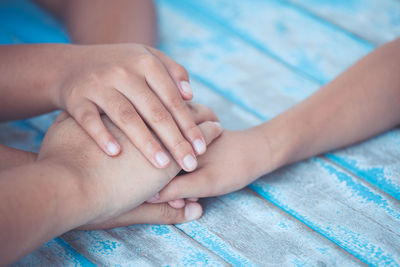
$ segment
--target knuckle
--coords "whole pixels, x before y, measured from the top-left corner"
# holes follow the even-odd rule
[[[119,117],[122,124],[126,125],[136,121],[137,117],[137,115],[136,111],[133,110],[133,108],[122,106],[120,106],[119,109]]]
[[[176,63],[173,67],[172,66],[170,71],[174,74],[173,75],[180,79],[185,80],[187,80],[189,75],[188,76],[188,72],[185,67],[180,64]]]
[[[171,121],[172,119],[171,115],[165,110],[159,107],[153,107],[151,111],[152,112],[151,121],[154,124],[165,123]]]
[[[106,75],[110,78],[127,79],[125,78],[129,77],[129,74],[127,69],[121,66],[117,65],[113,65],[113,66],[108,67],[107,73]]]
[[[155,99],[155,95],[149,90],[143,89],[138,92],[138,98],[142,100],[145,104],[150,105]]]
[[[159,64],[158,59],[152,55],[150,54],[145,54],[138,57],[138,61],[139,65],[140,65],[147,68],[152,69],[157,68]]]
[[[182,137],[181,139],[176,140],[173,146],[173,152],[174,150],[177,154],[178,152],[181,153],[183,155],[185,155],[192,152],[192,148],[190,144]]]
[[[145,148],[148,155],[151,156],[155,154],[156,152],[161,150],[161,146],[160,145],[150,133],[149,135],[145,137],[143,142],[142,143],[144,144],[144,148]]]
[[[93,121],[94,117],[94,113],[92,111],[85,109],[78,113],[78,114],[76,119],[83,125],[88,125]]]
[[[187,110],[187,108],[183,100],[178,96],[173,96],[168,99],[168,103],[171,108],[176,110],[177,111],[182,112],[186,112]]]
[[[195,139],[201,137],[202,135],[200,130],[197,125],[192,125],[184,129],[183,130],[183,131],[186,135]]]
[[[165,223],[170,224],[176,221],[177,220],[176,216],[177,214],[175,210],[171,207],[170,207],[168,203],[163,203],[159,205],[160,213],[161,216],[165,222]]]

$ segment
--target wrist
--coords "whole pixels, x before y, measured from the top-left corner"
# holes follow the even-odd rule
[[[257,155],[259,155],[257,158],[255,169],[260,170],[259,176],[273,171],[292,162],[291,158],[294,150],[294,134],[289,131],[291,131],[289,126],[284,119],[276,118],[253,128],[253,135],[252,142],[256,145]]]
[[[37,169],[46,174],[49,178],[44,187],[48,188],[44,191],[49,194],[48,199],[56,204],[53,208],[53,217],[58,219],[57,225],[58,224],[62,224],[64,229],[62,232],[70,230],[87,223],[97,216],[96,207],[92,205],[89,197],[86,193],[82,177],[79,171],[65,164],[49,159],[41,159],[33,163]],[[54,228],[59,228],[56,224]]]
[[[50,73],[47,80],[47,84],[49,100],[52,106],[57,109],[61,109],[65,110],[65,106],[63,92],[64,87],[74,85],[68,83],[70,76],[72,76],[71,72],[76,71],[77,66],[80,66],[75,63],[82,59],[76,54],[77,45],[69,44],[53,44],[51,49],[52,53],[48,56],[53,56],[57,58],[57,62],[56,65],[53,65],[53,69]]]

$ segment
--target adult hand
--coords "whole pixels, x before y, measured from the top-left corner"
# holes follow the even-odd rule
[[[68,60],[60,71],[60,76],[57,80],[53,101],[57,107],[67,111],[95,141],[101,149],[109,155],[117,155],[120,151],[120,145],[101,120],[100,113],[104,112],[111,120],[117,126],[155,167],[164,168],[169,164],[170,158],[168,154],[152,134],[147,124],[180,166],[186,171],[193,171],[197,165],[196,154],[203,154],[206,149],[205,141],[199,129],[193,120],[183,100],[190,100],[193,96],[187,72],[183,67],[158,50],[146,46],[135,44],[115,44],[110,45],[70,46],[64,49],[64,53],[68,55]]]

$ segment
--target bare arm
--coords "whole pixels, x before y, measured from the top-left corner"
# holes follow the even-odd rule
[[[24,151],[0,145],[0,172],[2,169],[19,166],[30,163],[34,162],[36,157],[36,154],[31,152]]]
[[[0,172],[0,227],[1,231],[0,238],[0,265],[5,265],[9,264],[14,260],[30,252],[48,240],[56,236],[88,221],[90,212],[86,205],[87,201],[84,198],[80,188],[78,186],[77,180],[72,173],[47,162],[41,162],[4,170]]]
[[[112,43],[122,43],[131,42],[154,46],[156,42],[157,30],[154,4],[152,0],[69,0],[35,0],[57,16],[64,20],[74,43],[87,44]]]
[[[346,146],[362,141],[392,128],[400,123],[400,78],[398,74],[400,69],[400,38],[379,48],[365,57],[307,99],[271,121],[259,127],[267,137],[274,151],[282,151],[284,160],[279,164],[283,165]]]

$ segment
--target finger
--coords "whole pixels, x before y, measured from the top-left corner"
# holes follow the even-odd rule
[[[158,193],[156,197],[148,201],[152,203],[158,203],[167,202],[180,199],[206,197],[215,196],[217,192],[213,192],[213,188],[220,188],[222,187],[215,183],[219,180],[215,179],[210,175],[204,169],[200,169],[194,172],[179,176],[175,177],[171,182]],[[221,134],[223,130],[219,123],[213,122],[205,122],[199,125],[205,137],[207,144],[211,143],[211,142]]]
[[[196,202],[200,199],[198,198],[188,198],[187,201]]]
[[[215,122],[207,121],[200,124],[199,123],[199,128],[202,132],[204,136],[207,145],[208,145],[223,133],[223,129],[219,122]]]
[[[180,166],[186,171],[193,171],[197,166],[197,161],[191,145],[184,137],[170,113],[157,96],[148,86],[143,80],[134,80],[132,79],[132,86],[136,86],[134,91],[124,86],[118,89],[131,101],[138,111],[141,116],[147,123],[159,138]]]
[[[150,203],[161,203],[170,202],[175,200],[191,198],[198,198],[215,196],[212,188],[220,188],[214,183],[219,179],[214,179],[203,169],[199,169],[194,172],[190,173],[180,176],[175,177],[170,183],[159,192],[159,199],[152,201],[147,201]]]
[[[122,94],[116,90],[104,90],[102,97],[98,96],[93,99],[104,111],[107,115],[125,134],[129,139],[143,154],[152,164],[158,168],[163,168],[167,166],[170,161],[169,157],[155,138],[141,118],[130,101]]]
[[[155,204],[151,204],[145,203],[130,211],[117,217],[102,223],[94,224],[89,224],[79,227],[78,230],[94,230],[107,229],[126,226],[137,224],[173,224],[182,223],[198,219],[202,214],[202,208],[200,204],[191,202],[187,204],[184,208],[177,209],[170,207],[167,203]]]
[[[213,110],[207,106],[199,104],[192,102],[186,102],[186,106],[187,105],[189,109],[193,119],[196,124],[199,124],[206,121],[213,121],[218,122],[219,120]]]
[[[185,200],[183,199],[177,199],[175,200],[169,201],[168,203],[172,208],[179,209],[184,207],[185,205]]]
[[[146,72],[146,81],[162,102],[170,113],[184,136],[192,145],[197,154],[203,154],[206,149],[206,145],[203,136],[192,118],[188,108],[182,98],[176,90],[176,86],[171,79],[171,77],[161,62],[156,61],[151,65]]]
[[[190,85],[189,80],[189,76],[187,70],[182,66],[162,52],[154,48],[148,47],[149,51],[159,59],[163,63],[171,77],[172,77],[183,99],[187,100],[191,100],[193,97],[193,91]]]
[[[78,123],[88,134],[97,144],[104,152],[111,156],[115,156],[119,154],[121,149],[119,144],[107,129],[102,121],[96,105],[90,101],[86,100],[73,107],[69,108],[71,116],[75,119]]]

